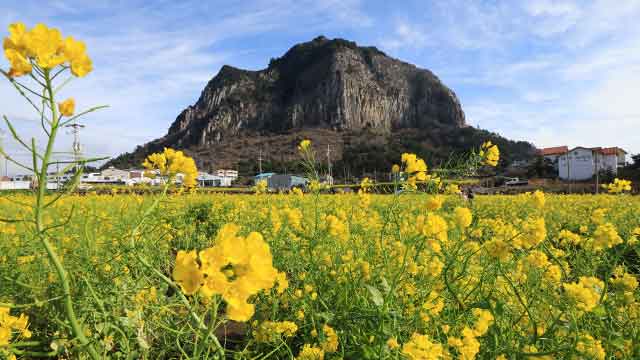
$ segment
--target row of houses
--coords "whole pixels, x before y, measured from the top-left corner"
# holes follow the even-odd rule
[[[260,173],[254,176],[254,184],[256,184],[260,181],[266,181],[268,190],[277,191],[290,190],[294,188],[305,189],[310,184],[310,180],[304,176],[285,174],[278,174],[271,172],[266,173]],[[330,175],[325,175],[319,177],[319,183],[325,185],[333,185],[333,177]]]
[[[80,179],[80,184],[91,185],[125,185],[132,186],[140,184],[155,185],[163,184],[166,180],[160,176],[154,176],[147,171],[140,169],[132,169],[124,170],[110,167],[99,172],[84,173]],[[197,181],[199,186],[204,187],[221,186],[226,187],[231,186],[232,182],[238,179],[238,172],[234,170],[221,169],[211,174],[202,171],[198,173]],[[0,180],[0,190],[16,190],[29,189],[34,187],[35,179],[33,175],[16,175],[11,177],[5,177]],[[47,188],[54,191],[73,179],[73,173],[61,174],[51,173],[47,179]],[[183,178],[183,174],[176,174],[176,182],[181,183]]]
[[[591,148],[578,146],[570,149],[566,146],[558,146],[540,149],[539,154],[551,162],[558,173],[559,178],[565,180],[589,180],[601,172],[610,172],[615,175],[620,167],[626,166],[626,158],[627,152],[619,147],[595,147]]]

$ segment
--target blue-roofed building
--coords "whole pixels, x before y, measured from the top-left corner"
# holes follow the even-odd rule
[[[306,188],[309,182],[307,178],[299,176],[293,175],[286,175],[274,174],[267,179],[268,183],[268,188],[271,190],[290,190],[293,188]]]
[[[263,180],[267,180],[272,177],[276,173],[270,172],[266,173],[261,173],[254,176],[254,184],[257,184],[257,182]]]

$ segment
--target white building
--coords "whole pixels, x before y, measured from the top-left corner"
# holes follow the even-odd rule
[[[231,178],[235,181],[238,177],[238,172],[237,170],[219,169],[215,171],[213,175],[215,175],[221,177],[226,177]]]
[[[209,174],[205,172],[199,172],[197,179],[198,185],[201,187],[230,187],[233,181],[237,179],[238,175],[237,171],[233,170],[217,170],[215,174]]]
[[[617,174],[617,168],[625,165],[626,151],[617,147],[603,148],[599,147],[595,148],[577,147],[557,156],[557,166],[560,178],[564,180],[588,180],[594,177],[598,172],[605,171],[610,171],[614,174]]]
[[[111,166],[110,167],[106,169],[101,172],[101,176],[106,180],[116,181],[120,181],[125,182],[130,179],[130,172],[125,170],[116,169],[115,167]]]
[[[554,169],[558,170],[558,161],[559,157],[567,153],[569,150],[567,146],[560,146],[556,147],[553,147],[541,149],[537,153],[545,158],[545,159],[550,161],[554,165]]]

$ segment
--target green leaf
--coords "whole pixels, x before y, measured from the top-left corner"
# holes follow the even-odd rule
[[[388,294],[390,292],[391,288],[386,279],[387,278],[382,277],[381,281],[381,285],[384,292],[384,293]]]
[[[607,314],[606,308],[602,305],[599,305],[592,310],[593,314],[597,316],[602,317],[606,316]]]
[[[375,305],[379,307],[383,305],[384,303],[384,299],[381,292],[376,288],[372,286],[368,285],[364,285],[369,291],[371,295],[373,301]]]

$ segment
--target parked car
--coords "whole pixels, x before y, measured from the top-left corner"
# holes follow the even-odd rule
[[[528,185],[528,181],[527,179],[511,178],[509,179],[507,179],[504,184],[506,186],[519,186]]]

